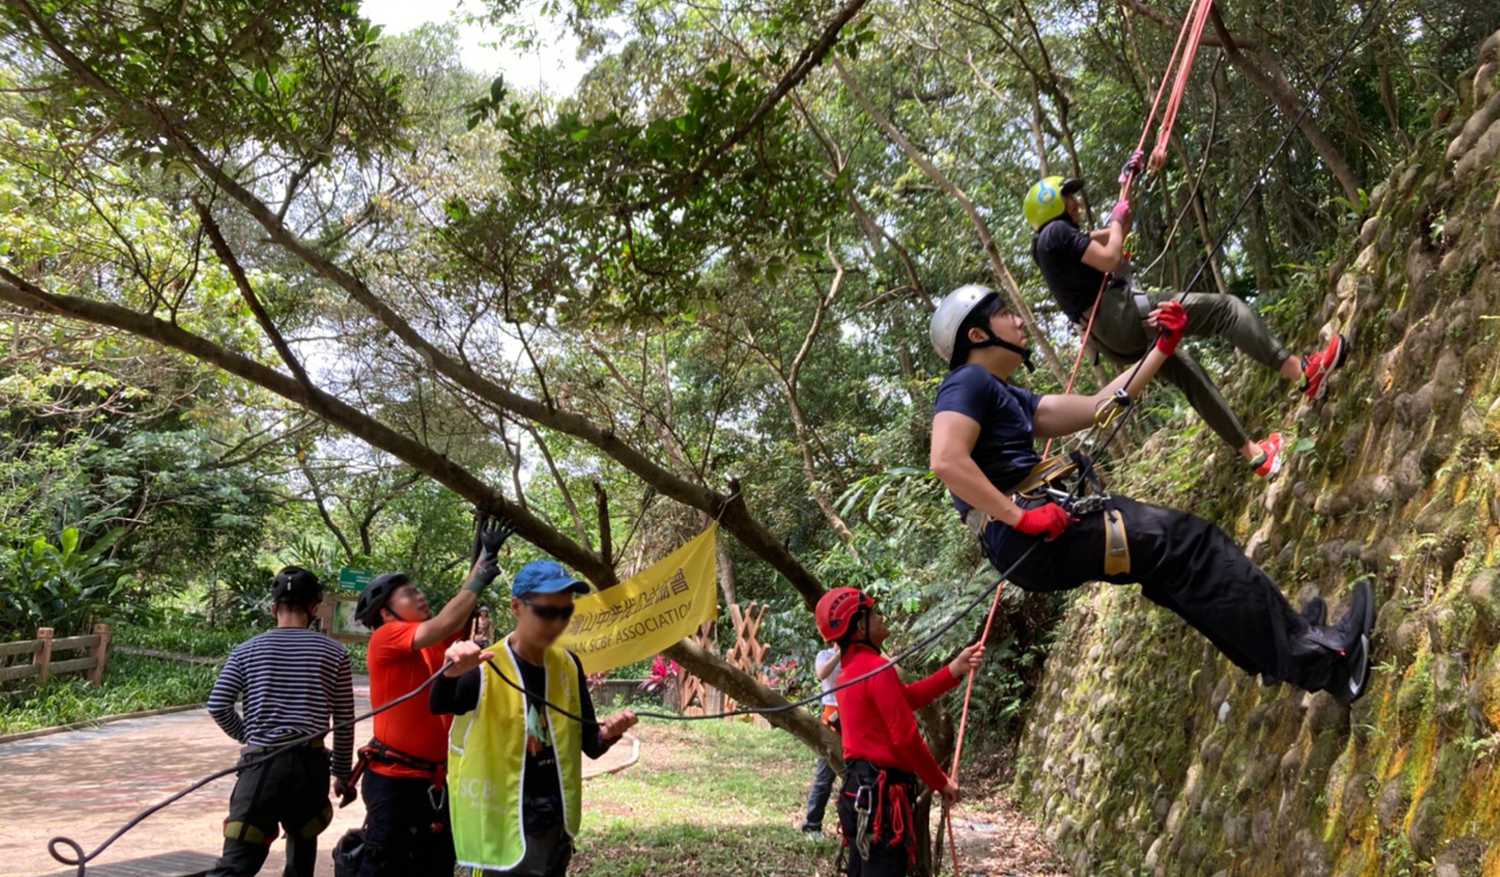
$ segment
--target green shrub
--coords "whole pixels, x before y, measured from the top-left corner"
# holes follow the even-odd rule
[[[0,547],[0,640],[29,638],[38,627],[53,627],[59,636],[82,632],[91,618],[109,618],[115,614],[122,585],[116,562],[106,556],[118,536],[118,531],[112,531],[83,549],[78,528],[68,527],[62,531],[56,546],[43,537],[18,547]]]
[[[8,692],[0,692],[0,735],[101,718],[110,715],[204,702],[218,671],[215,667],[152,658],[118,655],[110,658],[102,686],[94,686],[78,675],[58,677],[43,685],[32,683]]]

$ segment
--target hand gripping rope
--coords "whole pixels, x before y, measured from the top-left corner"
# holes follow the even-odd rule
[[[1372,0],[1360,20],[1353,26],[1343,47],[1315,86],[1296,117],[1286,127],[1283,137],[1267,158],[1240,202],[1179,296],[1179,300],[1196,284],[1226,241],[1249,202],[1264,183],[1272,166],[1289,144],[1293,136],[1333,75],[1342,65],[1375,15],[1382,0]],[[1151,159],[1150,169],[1159,169],[1164,161],[1165,149],[1188,76],[1192,55],[1199,43],[1202,27],[1212,0],[1196,0],[1184,22],[1167,69],[1169,74],[1175,66],[1178,72],[1172,88],[1173,96],[1169,99],[1168,112],[1163,118]],[[1071,392],[1103,293],[1111,278],[1106,276],[1098,291],[1081,339],[1078,352],[1064,392]],[[1154,120],[1168,80],[1164,76],[1136,149],[1137,155],[1143,149],[1147,135]],[[1129,171],[1121,177],[1120,200],[1128,200],[1135,173]],[[1195,31],[1190,40],[1191,50],[1179,63],[1179,51],[1189,33],[1190,24]],[[1050,438],[1042,453],[1045,458],[1051,442]]]

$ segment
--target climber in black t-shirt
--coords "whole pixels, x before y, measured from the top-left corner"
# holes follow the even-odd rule
[[[1034,184],[1026,195],[1022,212],[1035,232],[1031,252],[1052,295],[1069,318],[1083,331],[1094,311],[1088,338],[1098,350],[1118,365],[1133,363],[1144,355],[1150,340],[1143,321],[1166,300],[1177,298],[1188,315],[1187,335],[1219,335],[1262,365],[1277,372],[1287,380],[1302,380],[1302,391],[1308,398],[1321,398],[1327,391],[1326,376],[1341,364],[1347,347],[1344,337],[1334,332],[1323,349],[1296,358],[1272,335],[1259,315],[1237,296],[1199,293],[1144,292],[1133,286],[1124,245],[1132,221],[1129,202],[1121,202],[1112,209],[1107,228],[1091,232],[1081,231],[1079,195],[1083,181],[1050,175]],[[1280,433],[1254,442],[1199,363],[1187,350],[1180,350],[1161,367],[1162,376],[1182,390],[1193,407],[1218,436],[1244,457],[1258,476],[1274,479],[1282,465]]]
[[[1325,626],[1321,599],[1298,614],[1266,575],[1219,528],[1192,514],[1142,503],[1117,495],[1075,496],[1075,476],[1036,455],[1034,439],[1067,435],[1088,428],[1121,391],[1134,399],[1171,356],[1188,318],[1178,302],[1162,303],[1148,318],[1162,331],[1141,362],[1095,394],[1038,395],[1006,381],[1029,355],[1023,321],[1007,313],[1000,296],[983,286],[966,286],[947,295],[932,318],[931,339],[950,371],[937,390],[931,440],[931,466],[950,491],[964,521],[977,534],[993,566],[1027,591],[1066,590],[1094,580],[1142,584],[1142,595],[1184,618],[1245,672],[1262,674],[1267,683],[1286,681],[1310,691],[1327,690],[1346,705],[1362,693],[1368,670],[1368,633],[1373,620],[1372,593],[1366,580],[1354,585],[1349,611],[1334,625]]]

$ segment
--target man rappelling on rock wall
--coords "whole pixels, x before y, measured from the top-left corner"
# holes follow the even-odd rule
[[[1041,460],[1034,439],[1068,435],[1089,428],[1107,406],[1135,399],[1171,356],[1189,318],[1178,302],[1165,302],[1149,315],[1161,332],[1141,363],[1095,394],[1039,395],[1006,382],[1015,369],[1030,358],[1023,321],[1008,313],[998,293],[973,284],[947,294],[931,319],[931,340],[950,370],[937,391],[931,443],[931,466],[950,491],[965,523],[977,534],[992,564],[1025,590],[1064,591],[1098,579],[1119,584],[1140,582],[1143,596],[1183,617],[1241,669],[1262,675],[1267,684],[1284,681],[1310,691],[1329,691],[1346,706],[1362,694],[1368,673],[1368,635],[1374,614],[1370,584],[1363,579],[1353,587],[1350,610],[1335,624],[1326,627],[1321,599],[1297,613],[1267,576],[1218,527],[1195,515],[1111,495],[1075,496],[1062,482],[1093,466],[1086,458]]]
[[[1343,363],[1347,341],[1336,333],[1323,348],[1300,358],[1291,354],[1271,333],[1259,315],[1237,296],[1199,293],[1144,292],[1134,286],[1124,246],[1132,221],[1129,201],[1121,201],[1111,211],[1107,228],[1085,233],[1080,226],[1082,180],[1051,176],[1035,182],[1025,196],[1023,214],[1034,232],[1031,252],[1051,293],[1066,315],[1098,350],[1120,367],[1144,357],[1150,339],[1144,321],[1168,299],[1178,298],[1187,315],[1186,335],[1220,335],[1257,362],[1288,380],[1300,380],[1303,395],[1320,399],[1327,391],[1326,377]],[[1278,474],[1282,463],[1280,433],[1254,442],[1201,365],[1185,349],[1168,358],[1161,368],[1162,376],[1182,390],[1191,405],[1218,436],[1244,457],[1256,475],[1271,479]],[[1121,180],[1140,171],[1139,157],[1127,164]]]

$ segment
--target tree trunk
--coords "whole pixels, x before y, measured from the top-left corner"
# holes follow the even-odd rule
[[[1274,58],[1264,51],[1256,54],[1259,64],[1238,45],[1215,6],[1210,8],[1210,16],[1226,56],[1235,67],[1260,90],[1269,97],[1289,120],[1299,118],[1298,127],[1317,152],[1344,191],[1346,198],[1355,203],[1359,201],[1358,180],[1343,153],[1310,114],[1303,112],[1305,106],[1280,70]]]

